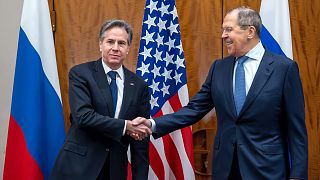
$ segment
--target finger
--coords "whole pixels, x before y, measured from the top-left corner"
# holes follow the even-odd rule
[[[142,118],[140,117],[135,118],[133,121],[132,119],[132,124],[135,126],[140,125],[142,122]]]

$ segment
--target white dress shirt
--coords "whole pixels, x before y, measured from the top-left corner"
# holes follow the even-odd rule
[[[117,89],[117,103],[114,118],[118,118],[119,117],[119,113],[121,109],[123,99],[124,85],[124,73],[122,65],[121,65],[119,69],[115,70],[113,70],[105,64],[103,60],[102,61],[102,65],[104,70],[107,77],[108,82],[110,86],[111,80],[111,78],[106,74],[110,71],[116,71],[117,73],[116,79]],[[123,136],[125,133],[126,129],[126,125],[127,121],[125,121],[125,123],[123,131]]]
[[[250,58],[243,63],[245,74],[246,93],[246,96],[252,84],[254,78],[259,66],[263,56],[265,52],[265,50],[261,43],[260,41],[255,47],[248,52],[248,53],[244,55]],[[235,90],[235,73],[238,63],[237,59],[236,58],[236,63],[234,67],[233,80],[233,93]]]

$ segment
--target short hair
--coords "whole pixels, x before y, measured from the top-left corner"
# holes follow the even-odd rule
[[[128,36],[128,40],[127,41],[129,46],[131,44],[133,35],[133,30],[130,24],[129,25],[126,21],[118,19],[112,19],[107,21],[101,26],[101,27],[99,35],[99,41],[103,41],[105,37],[105,32],[110,29],[116,27],[122,28],[127,32]]]
[[[247,28],[249,26],[254,26],[256,30],[258,37],[260,38],[262,23],[261,17],[260,16],[258,12],[250,8],[245,6],[240,6],[242,7],[238,7],[231,10],[226,14],[228,14],[234,11],[238,11],[238,15],[237,13],[238,18],[237,21],[239,26],[243,29]]]

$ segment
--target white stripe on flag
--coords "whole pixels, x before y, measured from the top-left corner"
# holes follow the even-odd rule
[[[288,0],[261,0],[260,14],[262,21],[263,24],[280,46],[285,55],[291,59],[293,59],[292,46],[290,21],[289,8]]]
[[[189,98],[187,84],[186,84],[180,88],[178,92],[179,98],[182,106],[184,106],[188,104],[189,100],[188,96]],[[192,127],[191,125],[190,127]]]
[[[49,7],[48,6],[48,1],[44,0],[39,1],[29,0],[25,0],[23,7],[21,23],[21,28],[23,29],[32,45],[36,50],[40,56],[41,61],[43,69],[48,79],[52,85],[59,98],[61,103],[62,103],[58,76],[57,68],[55,51],[53,39],[53,35],[51,27],[51,23],[50,15],[48,12]],[[41,16],[38,15],[41,14]]]

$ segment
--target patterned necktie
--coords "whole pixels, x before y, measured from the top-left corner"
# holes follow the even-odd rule
[[[115,71],[110,71],[107,73],[111,79],[110,86],[111,88],[111,92],[113,100],[114,114],[115,115],[116,108],[117,102],[117,87],[116,80],[117,72]]]
[[[250,57],[244,56],[243,56],[238,59],[238,63],[235,74],[235,85],[234,98],[237,114],[238,116],[240,112],[245,101],[246,97],[245,77],[245,72],[244,70],[243,63]]]

